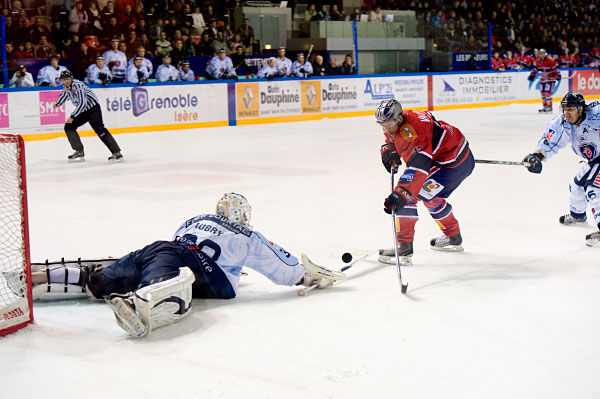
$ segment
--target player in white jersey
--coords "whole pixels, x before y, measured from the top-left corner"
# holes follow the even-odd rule
[[[276,77],[279,76],[278,71],[276,67],[276,60],[274,57],[270,57],[267,61],[267,64],[262,67],[257,73],[257,77],[262,78],[266,78],[269,80],[271,80]]]
[[[305,61],[305,58],[302,52],[297,55],[297,60],[292,64],[291,75],[299,77],[308,77],[312,75],[313,71],[312,65],[307,61]]]
[[[120,326],[136,338],[146,336],[153,329],[179,321],[190,313],[192,298],[211,298],[230,299],[237,295],[242,267],[248,267],[257,271],[278,285],[291,286],[296,285],[328,287],[336,281],[345,279],[346,275],[314,264],[303,254],[301,264],[295,257],[250,227],[251,207],[245,197],[235,193],[227,193],[218,201],[215,214],[201,214],[185,221],[176,231],[171,241],[158,241],[116,260],[53,262],[34,266],[32,277],[34,299],[54,299],[58,297],[81,296],[84,290],[92,297],[105,300],[113,310]],[[23,286],[16,283],[23,275],[4,275],[9,287]]]
[[[163,64],[157,67],[156,74],[156,78],[158,82],[179,81],[179,73],[177,69],[171,64],[171,57],[168,53],[162,57]]]
[[[111,82],[112,76],[109,69],[105,64],[103,56],[97,56],[95,64],[92,64],[88,67],[86,77],[83,83],[90,84],[99,84],[106,85]]]
[[[186,60],[185,60],[181,62],[181,64],[180,68],[178,72],[178,77],[180,81],[193,81],[195,80],[195,76],[194,71],[190,69],[190,62]]]
[[[570,144],[573,151],[586,162],[570,184],[570,213],[559,218],[560,224],[571,225],[585,223],[587,219],[586,212],[588,204],[591,208],[594,221],[598,228],[598,232],[586,235],[586,245],[591,246],[600,243],[600,102],[596,102],[586,105],[582,94],[569,92],[564,97],[561,102],[563,114],[551,120],[548,124],[546,130],[536,146],[534,152],[526,156],[523,161],[528,163],[527,169],[533,173],[542,173],[542,161],[546,161],[556,154],[559,150]]]
[[[50,59],[50,65],[44,67],[40,69],[37,76],[36,83],[39,86],[50,86],[57,87],[60,83],[60,76],[62,72],[67,68],[59,65],[59,61],[57,56],[51,56]]]
[[[226,55],[226,49],[220,49],[217,56],[214,56],[211,60],[206,70],[205,77],[210,80],[221,79],[232,79],[237,80],[237,75],[234,67],[230,57]]]
[[[111,70],[113,76],[112,83],[123,83],[125,78],[126,71],[127,65],[127,58],[124,52],[118,50],[119,44],[119,39],[112,39],[111,44],[111,49],[106,51],[103,55],[105,62]]]
[[[134,63],[127,68],[126,81],[128,83],[142,84],[146,84],[149,77],[147,68],[143,67],[143,57],[137,56],[134,59]]]
[[[147,77],[152,76],[153,70],[153,65],[151,61],[147,58],[145,57],[146,53],[145,47],[140,45],[137,49],[137,55],[131,58],[128,62],[128,67],[134,64],[134,63],[136,57],[141,57],[142,59],[142,68],[146,69],[146,73]]]
[[[292,61],[284,55],[287,53],[285,47],[280,47],[278,50],[278,56],[276,60],[276,66],[277,72],[280,77],[286,77],[290,75],[292,67]]]

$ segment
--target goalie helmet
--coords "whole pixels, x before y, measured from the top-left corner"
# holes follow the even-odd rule
[[[216,208],[216,213],[227,218],[229,220],[238,224],[251,227],[250,225],[251,211],[251,207],[248,201],[243,195],[235,193],[225,193],[217,203]]]
[[[383,124],[393,119],[394,120],[399,123],[399,115],[403,115],[402,105],[395,99],[390,99],[388,100],[383,100],[377,108],[375,116],[378,124]]]
[[[568,92],[561,101],[561,106],[563,109],[567,107],[576,107],[580,113],[585,106],[586,106],[584,97],[581,93],[573,92]]]

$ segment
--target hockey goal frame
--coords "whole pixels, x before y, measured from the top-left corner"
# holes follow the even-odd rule
[[[24,273],[24,279],[26,290],[25,296],[11,303],[4,305],[0,305],[0,337],[14,332],[26,326],[34,321],[33,312],[32,287],[29,234],[28,217],[27,186],[25,154],[25,147],[23,138],[19,134],[5,133],[0,133],[0,146],[8,144],[15,144],[17,152],[16,159],[19,166],[19,185],[21,208],[20,222],[21,226],[22,246],[22,269]]]

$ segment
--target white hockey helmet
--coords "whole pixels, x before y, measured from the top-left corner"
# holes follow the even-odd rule
[[[251,215],[251,207],[248,201],[243,195],[231,192],[232,193],[225,193],[216,204],[216,213],[227,218],[229,220],[235,223],[246,226],[251,227],[250,223]]]
[[[401,104],[395,99],[390,99],[386,100],[383,100],[377,107],[375,115],[377,123],[383,124],[391,120],[394,120],[399,123],[399,115],[403,116],[403,112]]]

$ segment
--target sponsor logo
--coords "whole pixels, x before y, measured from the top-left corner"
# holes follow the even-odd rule
[[[259,87],[258,83],[244,83],[242,84],[236,84],[236,98],[237,118],[241,119],[246,118],[255,118],[260,116],[259,91]]]
[[[321,81],[310,81],[306,82],[304,80],[301,84],[301,113],[321,113],[321,97],[317,94],[321,92]]]
[[[0,128],[8,128],[9,126],[9,114],[8,95],[7,93],[4,93],[0,94]]]
[[[171,109],[175,110],[174,117],[175,121],[197,120],[198,116],[197,112],[193,112],[185,109],[186,108],[198,106],[199,101],[197,96],[189,94],[179,94],[171,96],[165,96],[155,97],[151,96],[147,89],[138,87],[131,88],[131,97],[115,97],[106,99],[106,108],[108,112],[125,112],[132,111],[133,116],[137,117],[146,113],[152,110],[166,110]]]
[[[572,77],[573,91],[580,92],[585,95],[586,94],[597,94],[600,89],[600,75],[598,71],[590,70],[585,71],[576,71]]]
[[[371,83],[371,79],[367,79],[366,86],[363,94],[369,94],[373,100],[381,100],[392,99],[394,98],[393,89],[393,85],[390,83]]]
[[[45,125],[64,124],[66,120],[65,104],[60,107],[54,109],[54,104],[60,95],[60,91],[51,91],[49,92],[39,92],[40,121],[40,125]]]
[[[404,171],[403,175],[400,176],[399,181],[404,182],[411,182],[415,179],[414,178],[416,171],[414,170],[408,170],[408,169]]]
[[[555,131],[551,129],[549,129],[545,136],[545,138],[549,141],[550,141],[555,133]]]
[[[322,101],[325,101],[338,103],[341,101],[348,100],[355,101],[357,98],[357,94],[356,90],[350,90],[346,87],[340,87],[340,85],[336,83],[329,83],[326,87],[322,89]]]

